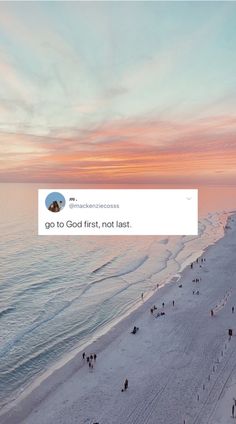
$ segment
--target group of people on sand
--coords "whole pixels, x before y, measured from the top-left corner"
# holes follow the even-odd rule
[[[202,280],[201,279],[200,277],[197,277],[191,280],[193,281],[191,282],[198,283]],[[198,290],[193,290],[192,293],[194,295],[199,295],[200,293],[200,291]],[[196,263],[199,263],[200,262],[200,258],[197,258],[196,261]],[[205,262],[206,260],[205,258],[201,258],[201,262]],[[191,269],[193,269],[194,263],[191,263],[190,266]],[[201,268],[201,265],[200,266]]]
[[[201,258],[201,261],[199,257],[198,259],[197,257],[196,262],[196,263],[200,263],[201,262],[201,263],[206,262],[206,259],[205,258]],[[190,265],[190,268],[193,269],[194,264],[193,261]],[[200,266],[201,268],[201,265]]]
[[[93,353],[95,354],[92,354],[88,355],[87,357],[85,352],[83,352],[82,357],[85,362],[85,358],[88,365],[90,370],[91,369],[92,370],[93,369],[97,358],[97,354]]]
[[[205,258],[201,258],[201,262],[205,262],[207,260]],[[198,264],[200,262],[200,258],[197,258],[196,261]]]
[[[153,314],[156,309],[157,311],[157,308],[155,304],[150,310],[151,314]]]
[[[150,310],[151,315],[154,315],[154,311],[158,310],[157,309],[156,305],[154,305]],[[155,317],[157,318],[157,317],[165,315],[165,312],[163,311],[159,312],[158,312]],[[165,304],[163,301],[162,303],[162,307],[164,310],[165,306]],[[172,301],[172,305],[174,308],[175,304],[175,300]]]

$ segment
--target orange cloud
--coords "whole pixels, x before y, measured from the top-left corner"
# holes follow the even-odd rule
[[[71,129],[71,137],[60,137],[58,132],[50,137],[10,134],[0,134],[0,147],[3,152],[0,175],[4,181],[61,182],[125,184],[145,183],[149,184],[186,182],[194,184],[202,182],[207,183],[234,183],[236,175],[236,118],[220,116],[186,123],[158,121],[126,121],[114,122],[92,130],[81,130]]]

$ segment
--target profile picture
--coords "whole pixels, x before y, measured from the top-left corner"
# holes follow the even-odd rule
[[[48,210],[52,212],[59,212],[64,208],[65,204],[65,199],[63,195],[61,193],[57,192],[51,192],[46,198],[45,203]]]

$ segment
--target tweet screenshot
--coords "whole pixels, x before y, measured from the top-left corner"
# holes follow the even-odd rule
[[[198,235],[198,191],[193,189],[159,190],[119,190],[115,189],[111,190],[76,190],[72,189],[55,191],[40,189],[38,193],[38,235],[178,235],[182,234],[189,235]]]
[[[236,424],[236,1],[198,0],[46,0],[0,0],[0,424]]]

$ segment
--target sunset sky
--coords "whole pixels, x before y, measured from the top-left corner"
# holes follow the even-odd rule
[[[234,185],[236,177],[236,2],[8,2],[0,2],[0,180],[4,182],[53,182],[153,184],[161,183],[224,184]]]

